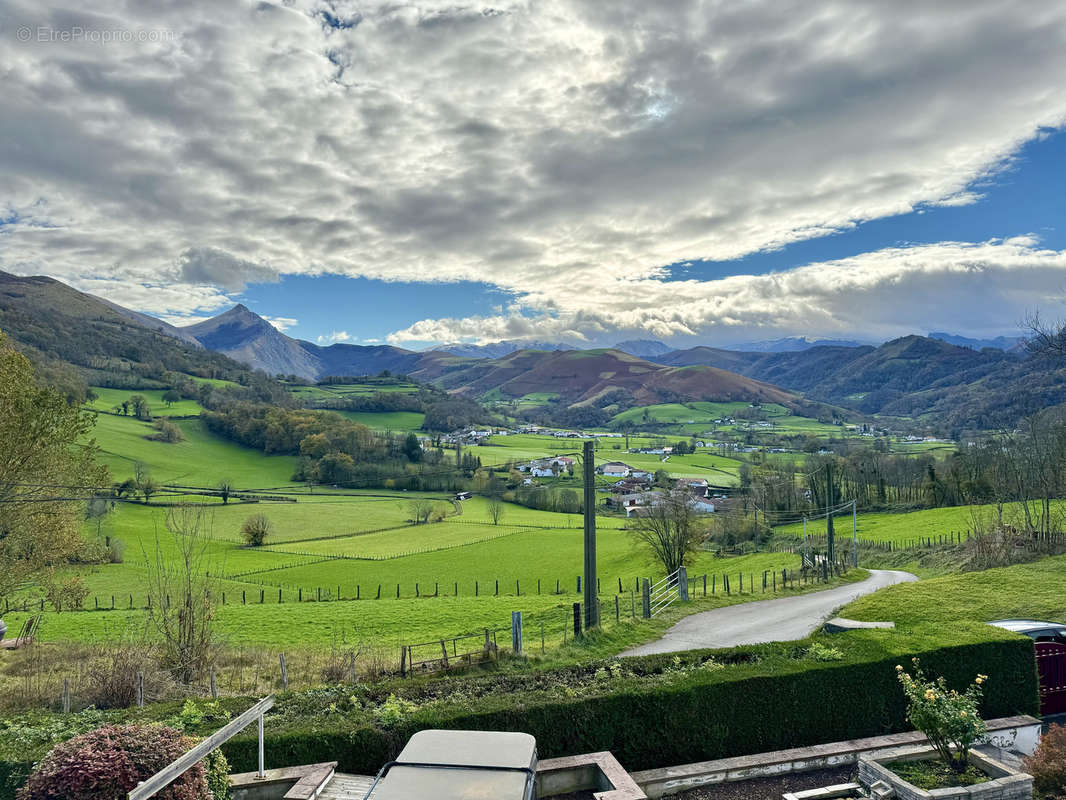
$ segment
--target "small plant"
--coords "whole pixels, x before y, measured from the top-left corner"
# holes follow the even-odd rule
[[[403,721],[405,717],[417,710],[417,704],[391,694],[374,712],[375,718],[380,725],[387,728],[392,727]]]
[[[982,685],[988,677],[979,674],[963,694],[948,688],[943,676],[930,681],[920,667],[919,658],[913,658],[914,676],[909,675],[900,664],[896,666],[897,677],[901,684],[907,701],[907,718],[916,729],[924,733],[945,764],[959,775],[967,771],[969,748],[986,733],[987,727],[979,715],[979,708],[983,695]]]
[[[1036,752],[1026,760],[1026,771],[1034,777],[1034,789],[1039,793],[1049,798],[1060,798],[1066,795],[1066,727],[1054,723],[1042,738]]]
[[[272,521],[264,514],[260,513],[251,516],[246,519],[242,525],[241,529],[241,533],[247,545],[254,547],[262,546],[273,528]]]
[[[843,660],[844,656],[843,652],[838,648],[815,642],[805,650],[806,657],[818,662],[831,662]]]
[[[176,730],[161,726],[126,726],[108,725],[75,737],[56,746],[37,766],[18,796],[22,800],[119,800],[140,782],[147,779],[183,754],[193,743]],[[203,764],[196,764],[155,796],[161,800],[206,800],[208,789]]]

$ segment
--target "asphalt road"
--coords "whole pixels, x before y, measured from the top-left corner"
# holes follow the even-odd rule
[[[788,641],[805,638],[832,616],[836,609],[859,597],[896,583],[916,581],[917,577],[910,573],[894,570],[869,570],[871,576],[863,581],[809,594],[738,604],[695,614],[684,618],[668,630],[661,639],[623,652],[622,657],[710,648],[719,648],[774,641]]]

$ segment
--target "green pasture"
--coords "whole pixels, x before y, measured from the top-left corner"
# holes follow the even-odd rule
[[[414,597],[414,584],[401,585],[402,598],[395,599],[395,584],[383,586],[382,599],[375,600],[377,584],[362,583],[358,602],[351,582],[341,585],[343,601],[334,600],[337,586],[323,587],[323,602],[316,602],[317,590],[305,587],[304,602],[294,602],[294,593],[285,589],[283,617],[277,604],[277,588],[264,587],[265,604],[259,605],[257,590],[248,590],[247,604],[242,604],[234,592],[216,614],[225,644],[271,647],[324,649],[341,640],[376,647],[396,647],[402,642],[430,641],[487,628],[509,629],[511,611],[524,611],[527,648],[539,647],[542,622],[547,646],[557,646],[572,622],[572,603],[580,599],[574,583],[561,582],[562,595],[553,594],[555,586],[542,581],[541,594],[536,594],[536,581],[520,585],[520,596],[501,579],[499,596],[495,596],[495,583],[482,582],[476,598],[472,586],[460,582],[458,598],[454,596],[454,583],[439,582],[439,596],[433,598],[433,583],[421,583],[422,597]],[[772,596],[762,592],[760,578],[765,569],[798,568],[799,558],[788,554],[759,554],[732,559],[703,561],[719,574],[715,594],[702,597],[702,580],[693,580],[693,602],[684,608],[676,604],[665,616],[635,634],[634,641],[655,637],[665,625],[686,613]],[[84,641],[115,636],[127,628],[142,631],[146,619],[143,610],[119,610],[47,613],[40,634],[42,641]],[[601,579],[600,601],[605,628],[613,628],[617,581]],[[622,623],[635,610],[639,617],[639,595],[631,597],[632,581],[618,597]],[[731,573],[731,595],[723,595],[720,575],[724,571]],[[15,612],[4,615],[9,624],[20,625],[24,614]],[[739,592],[738,572],[745,572],[744,592]],[[844,580],[859,580],[865,573],[855,570]],[[580,571],[580,558],[569,571]],[[755,577],[754,592],[748,576]]]
[[[975,522],[982,527],[988,527],[997,517],[997,507],[993,505],[981,505],[940,508],[896,513],[887,512],[861,513],[857,516],[859,538],[872,541],[889,542],[905,545],[913,539],[948,537],[952,532],[963,533],[973,529]],[[1021,521],[1024,511],[1020,503],[1009,503],[1004,506],[1004,523],[1017,523]],[[850,511],[835,516],[835,532],[851,537],[852,524]],[[774,528],[775,533],[780,535],[802,537],[803,533],[803,523],[795,523]],[[808,534],[823,535],[826,531],[826,520],[820,519],[808,522]],[[1061,514],[1064,509],[1064,501],[1053,501],[1053,513]]]
[[[289,484],[297,465],[297,459],[289,456],[266,456],[255,450],[215,437],[206,430],[199,419],[175,421],[185,436],[185,441],[173,444],[147,439],[156,432],[152,425],[132,418],[101,414],[89,436],[95,438],[101,450],[100,461],[110,468],[113,479],[119,481],[132,476],[135,462],[145,462],[157,482],[212,487],[225,478],[233,481],[241,489],[262,488]]]
[[[92,387],[92,391],[96,393],[97,398],[85,406],[90,409],[105,412],[114,412],[116,407],[120,408],[122,402],[128,400],[135,395],[141,395],[148,401],[153,417],[166,416],[195,416],[201,414],[202,408],[196,401],[184,399],[168,405],[163,401],[162,396],[167,390],[156,389],[140,390],[132,390],[101,387]]]
[[[364,412],[338,411],[341,415],[353,422],[364,425],[375,430],[400,432],[415,431],[421,430],[425,417],[425,413],[400,411],[388,412]]]
[[[1066,575],[1066,556],[1057,556],[1030,563],[982,571],[948,575],[911,583],[895,585],[855,601],[844,608],[840,614],[853,619],[895,621],[900,628],[941,624],[946,630],[960,621],[984,622],[1006,618],[1032,618],[1066,623],[1066,592],[1062,591]]]

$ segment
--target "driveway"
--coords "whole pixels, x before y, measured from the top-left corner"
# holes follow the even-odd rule
[[[893,570],[869,570],[870,577],[863,581],[809,594],[737,604],[695,614],[684,618],[668,630],[661,639],[623,652],[622,657],[712,648],[721,648],[774,641],[790,641],[804,638],[833,616],[836,609],[859,597],[897,583],[916,581],[918,577],[908,572]]]

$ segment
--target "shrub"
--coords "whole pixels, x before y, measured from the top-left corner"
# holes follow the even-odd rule
[[[264,514],[260,513],[251,516],[246,519],[242,525],[241,530],[242,535],[247,545],[255,547],[261,546],[272,530],[273,526],[272,521]]]
[[[154,774],[184,753],[192,743],[179,732],[162,726],[122,726],[108,725],[78,736],[55,747],[34,770],[19,796],[19,800],[120,800],[140,782]],[[203,764],[197,764],[155,796],[160,800],[206,800],[208,790]]]
[[[1034,789],[1045,796],[1054,798],[1066,796],[1066,727],[1054,723],[1042,738],[1038,747],[1034,754],[1026,760],[1026,771],[1034,777]]]
[[[227,760],[220,750],[214,750],[204,759],[205,775],[207,786],[215,800],[230,800],[231,793],[230,768]]]
[[[978,713],[983,693],[981,686],[988,676],[979,674],[963,694],[949,688],[943,676],[933,680],[928,679],[920,667],[919,658],[913,657],[914,677],[907,673],[900,664],[895,667],[907,701],[907,719],[924,734],[946,764],[959,774],[967,769],[969,749],[988,729]]]

